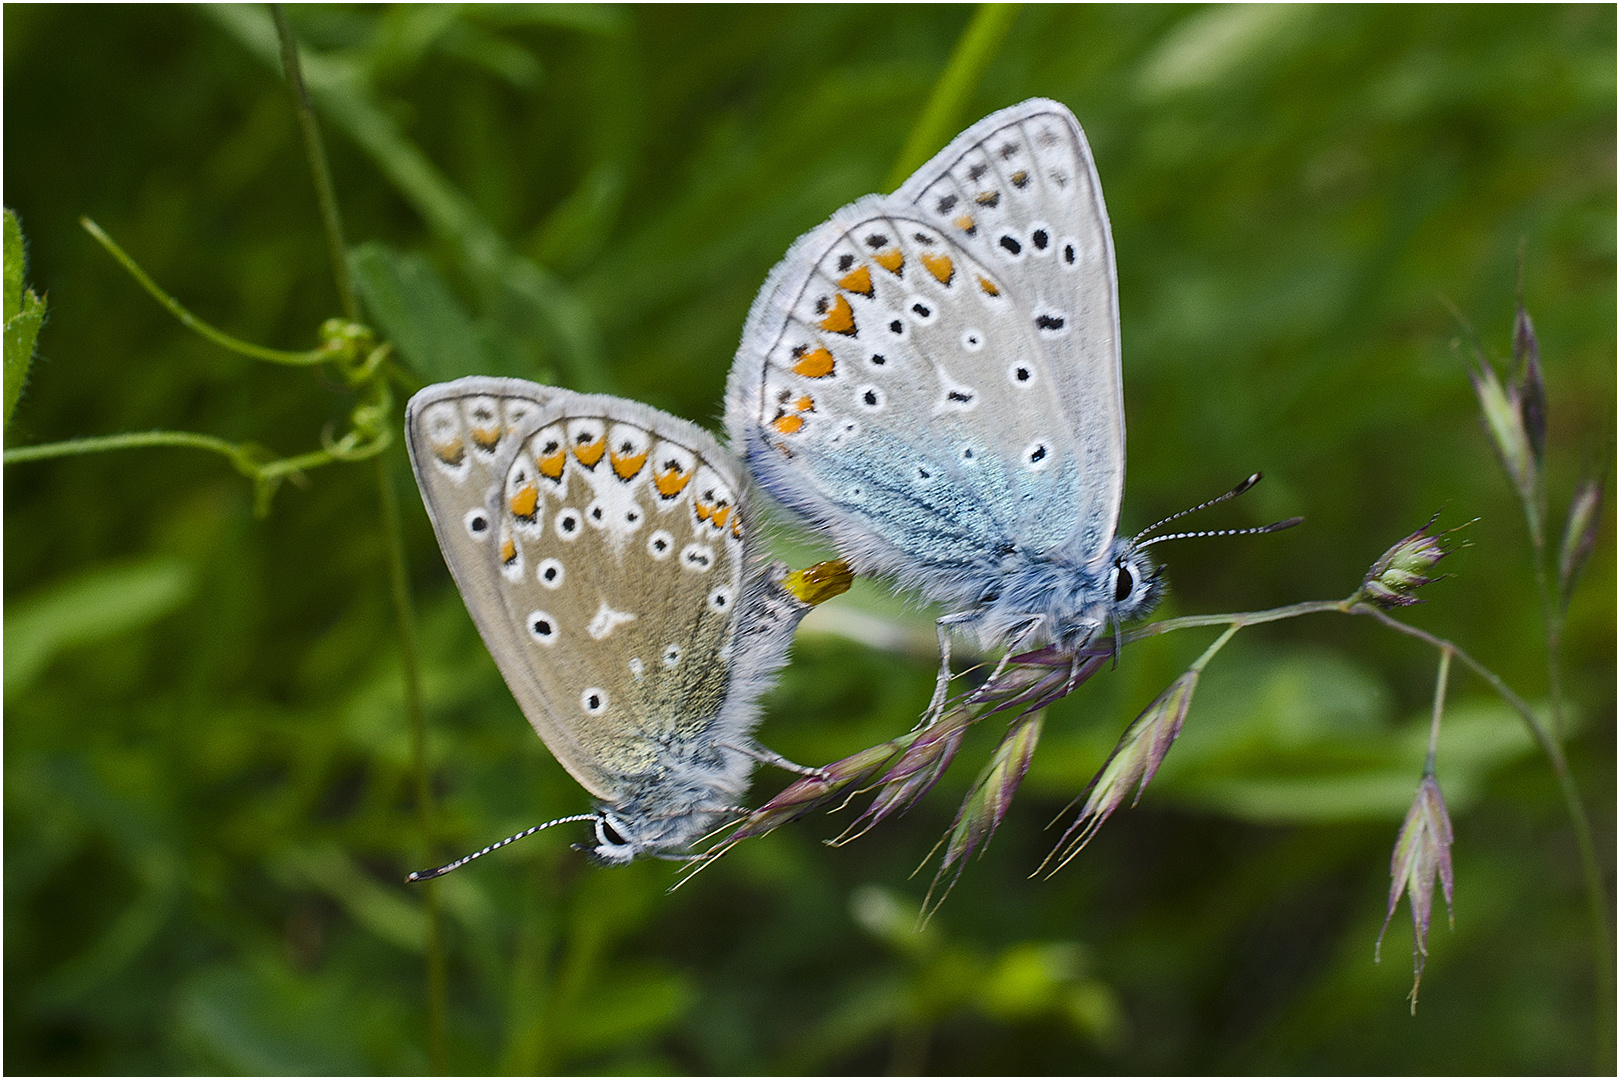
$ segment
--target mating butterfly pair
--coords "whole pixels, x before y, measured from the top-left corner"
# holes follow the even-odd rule
[[[731,451],[696,426],[633,402],[502,379],[472,378],[426,388],[409,403],[406,425],[411,459],[439,543],[473,619],[525,714],[556,757],[600,803],[595,812],[566,819],[595,822],[594,857],[619,864],[644,853],[676,858],[737,807],[755,761],[789,764],[753,741],[759,698],[784,663],[791,636],[809,605],[784,584],[785,566],[761,560],[749,504],[749,478],[832,540],[856,573],[883,575],[950,610],[938,623],[942,665],[931,713],[946,699],[951,627],[1011,653],[1042,642],[1075,651],[1106,627],[1147,611],[1159,590],[1155,571],[1130,540],[1115,538],[1124,480],[1124,432],[1116,274],[1110,229],[1089,146],[1070,110],[1037,98],[995,113],[969,128],[890,196],[861,198],[797,241],[769,277],[750,313],[730,379],[725,412]]]

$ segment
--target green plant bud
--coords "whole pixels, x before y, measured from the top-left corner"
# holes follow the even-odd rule
[[[1602,479],[1588,479],[1579,486],[1572,501],[1559,551],[1559,572],[1560,608],[1567,608],[1576,582],[1595,544],[1597,530],[1600,524],[1605,485]]]
[[[1371,567],[1362,585],[1361,597],[1385,609],[1419,603],[1420,599],[1414,594],[1418,588],[1441,579],[1444,575],[1430,577],[1427,573],[1450,551],[1442,545],[1442,538],[1456,529],[1435,533],[1429,532],[1436,519],[1432,518],[1422,528],[1404,538],[1385,552]]]

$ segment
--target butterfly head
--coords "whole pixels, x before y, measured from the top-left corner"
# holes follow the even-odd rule
[[[1109,620],[1116,623],[1126,622],[1150,612],[1158,603],[1164,587],[1160,569],[1129,539],[1117,538],[1110,549],[1105,604]]]
[[[683,860],[690,858],[688,848],[711,827],[717,815],[714,811],[691,809],[655,815],[620,814],[602,805],[591,817],[595,833],[595,843],[573,845],[591,861],[601,866],[622,866],[644,857]]]
[[[601,809],[592,818],[595,834],[595,843],[573,845],[593,862],[606,866],[626,865],[658,845],[649,843],[636,826],[606,809]]]

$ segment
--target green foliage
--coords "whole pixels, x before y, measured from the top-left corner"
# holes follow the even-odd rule
[[[1362,621],[1322,616],[1244,630],[1205,670],[1178,741],[1137,809],[1123,808],[1060,875],[1028,880],[1062,830],[1046,831],[1132,721],[1214,637],[1190,631],[1141,642],[1047,715],[1025,787],[922,939],[906,936],[928,878],[911,879],[1004,732],[982,723],[931,797],[843,848],[824,847],[850,817],[802,822],[741,846],[671,895],[672,866],[588,867],[555,829],[447,876],[437,890],[449,963],[449,1062],[455,1072],[791,1072],[1595,1072],[1590,941],[1558,785],[1495,699],[1458,667],[1437,763],[1455,829],[1456,931],[1432,930],[1422,1010],[1409,1017],[1405,963],[1372,964],[1394,838],[1423,768],[1434,654]],[[1036,93],[1066,101],[1087,128],[1108,200],[1119,259],[1130,455],[1127,528],[1199,502],[1259,468],[1268,478],[1209,526],[1307,518],[1283,535],[1168,544],[1169,616],[1349,595],[1378,555],[1444,505],[1444,523],[1481,519],[1406,619],[1461,643],[1537,704],[1548,696],[1535,584],[1516,495],[1495,466],[1442,295],[1470,317],[1495,360],[1509,356],[1519,244],[1547,390],[1545,472],[1555,522],[1589,459],[1612,447],[1615,397],[1615,11],[1607,7],[1049,8],[1020,9],[961,108],[963,122]],[[213,453],[139,450],[6,466],[6,1067],[10,1072],[425,1072],[424,895],[401,882],[421,861],[410,744],[373,467],[335,462],[283,487],[261,521],[245,481]],[[973,15],[952,7],[497,7],[291,7],[368,317],[424,381],[480,370],[617,391],[711,425],[749,301],[793,238],[888,176]],[[366,405],[341,378],[246,360],[186,332],[77,226],[89,214],[186,307],[243,341],[304,351],[337,307],[324,238],[268,15],[254,9],[12,7],[5,8],[6,198],[29,224],[29,279],[53,306],[8,445],[166,428],[299,455]],[[589,804],[528,729],[471,626],[392,447],[416,606],[441,858]],[[907,731],[933,686],[927,619],[864,584],[815,613],[768,708],[763,741],[794,760],[828,762]],[[1615,559],[1612,502],[1593,504],[1577,535],[1596,534],[1563,628],[1568,754],[1608,853],[1614,820]],[[7,234],[6,303],[24,295]],[[789,779],[762,769],[756,805]]]
[[[125,565],[91,567],[64,581],[53,583],[32,595],[5,606],[4,691],[7,698],[28,688],[58,654],[73,647],[111,639],[156,621],[189,599],[195,588],[195,577],[188,565],[175,558],[156,557]]]
[[[4,212],[3,282],[4,345],[3,350],[3,422],[8,423],[26,384],[37,338],[45,317],[45,301],[24,285],[26,274],[26,250],[19,220],[14,212],[7,208]]]

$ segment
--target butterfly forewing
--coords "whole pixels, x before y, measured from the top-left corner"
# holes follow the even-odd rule
[[[481,634],[524,713],[561,763],[593,794],[616,803],[669,763],[671,750],[704,740],[726,700],[746,562],[740,479],[734,460],[699,428],[632,402],[576,394],[512,380],[472,379],[430,388],[413,401],[407,427],[414,466],[443,551]]]
[[[582,747],[597,768],[626,779],[649,775],[671,745],[698,737],[717,715],[728,693],[730,654],[742,593],[745,562],[739,481],[727,455],[704,433],[632,403],[571,395],[563,406],[547,412],[511,462],[502,492],[502,542],[511,541],[501,600],[505,618],[524,647],[522,661],[552,708],[551,720]]]
[[[556,713],[526,661],[530,642],[504,613],[501,597],[512,563],[502,552],[513,538],[501,512],[501,492],[508,468],[554,390],[520,380],[473,377],[428,387],[411,400],[406,417],[407,446],[424,503],[447,564],[478,629],[521,708],[554,755],[587,790],[601,798],[615,798],[619,782],[591,762],[572,733],[557,722]]]
[[[809,270],[788,280],[769,324],[775,335],[758,337],[764,355],[754,412],[761,436],[778,453],[762,459],[808,479],[817,496],[864,519],[863,529],[886,539],[900,558],[954,567],[982,555],[985,537],[1017,537],[1040,548],[1060,542],[1072,531],[1077,511],[1072,461],[1061,460],[1067,422],[1051,394],[1038,392],[1051,378],[1035,332],[1010,302],[998,274],[919,216],[875,214],[861,204],[840,213],[795,249]]]
[[[999,112],[968,129],[902,185],[895,198],[921,210],[934,224],[995,271],[1014,303],[1036,321],[1039,344],[1050,363],[1057,396],[1069,420],[1076,460],[1087,478],[1081,511],[1082,530],[1075,542],[1091,557],[1103,552],[1113,537],[1124,484],[1124,431],[1116,277],[1111,232],[1099,182],[1086,139],[1067,107],[1038,98]]]

